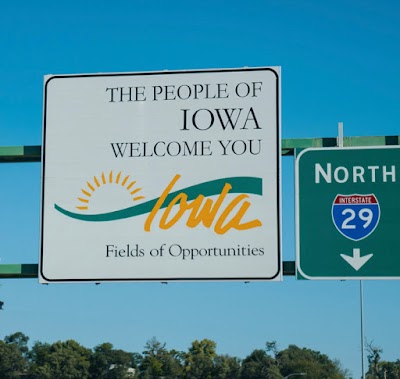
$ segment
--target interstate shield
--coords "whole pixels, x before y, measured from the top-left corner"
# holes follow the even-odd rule
[[[356,194],[346,195],[338,194],[335,198],[332,205],[332,219],[336,228],[342,235],[351,240],[358,241],[368,237],[376,228],[379,222],[380,216],[380,208],[378,200],[374,194]]]

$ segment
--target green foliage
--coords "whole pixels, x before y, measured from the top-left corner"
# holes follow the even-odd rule
[[[239,359],[235,357],[231,357],[227,355],[217,355],[214,359],[214,365],[215,363],[213,377],[215,379],[240,379],[241,363]]]
[[[371,341],[371,343],[367,343],[367,348],[368,354],[367,356],[369,364],[369,368],[368,372],[366,376],[367,379],[378,379],[382,376],[380,376],[381,368],[381,361],[380,363],[381,353],[383,352],[381,348],[376,346],[373,346]]]
[[[382,348],[375,346],[371,343],[366,344],[368,355],[367,355],[369,366],[368,372],[366,374],[366,379],[400,379],[400,360],[397,360],[394,362],[381,361]]]
[[[183,370],[181,359],[182,354],[174,350],[169,351],[165,348],[166,344],[165,343],[161,343],[154,337],[146,342],[144,351],[143,352],[143,358],[140,365],[140,370],[139,379],[147,379],[158,378],[169,379],[182,378]]]
[[[272,353],[272,354],[275,358],[278,353],[278,351],[277,342],[275,341],[268,341],[270,342],[266,342],[266,346],[265,349],[267,353]]]
[[[216,356],[216,343],[213,341],[208,339],[204,339],[200,341],[195,340],[190,347],[188,352],[185,357],[185,379],[213,379],[214,367],[214,359]]]
[[[83,347],[73,340],[69,340],[64,342],[59,341],[51,345],[47,344],[43,344],[39,342],[35,343],[32,349],[31,358],[32,361],[29,374],[32,378],[49,379],[85,379],[89,378],[90,357],[91,353],[90,350]]]
[[[16,332],[4,338],[4,342],[8,344],[12,344],[16,345],[23,356],[26,357],[29,351],[28,345],[29,337],[24,334],[24,333],[20,332]]]
[[[282,377],[276,359],[268,355],[265,350],[257,349],[252,352],[249,356],[244,359],[242,366],[241,379],[281,379]]]
[[[135,356],[131,353],[126,352],[122,350],[117,350],[113,349],[113,345],[109,343],[103,343],[103,344],[96,346],[90,358],[90,368],[89,370],[91,379],[123,379],[131,377],[129,371],[129,369],[137,367]]]
[[[27,366],[27,362],[22,353],[19,349],[18,345],[13,343],[7,343],[3,341],[0,341],[0,378],[5,379],[20,377],[21,373],[25,372]]]
[[[277,354],[277,358],[282,375],[286,376],[292,373],[298,373],[302,372],[307,374],[306,379],[345,379],[344,374],[336,361],[332,361],[328,356],[319,352],[305,348],[300,348],[294,345],[290,345],[287,349],[281,351]]]
[[[380,363],[381,371],[381,376],[382,378],[393,379],[400,379],[400,360],[396,360],[395,362],[389,362],[383,361]]]
[[[29,338],[20,331],[5,337],[0,343],[0,379],[9,379],[23,377],[27,379],[282,379],[293,373],[306,373],[304,379],[345,379],[349,373],[341,368],[340,363],[317,351],[292,345],[280,352],[275,341],[267,342],[264,349],[256,349],[243,360],[226,355],[218,355],[215,342],[209,339],[197,340],[193,341],[187,352],[168,350],[165,343],[161,343],[154,337],[145,343],[143,355],[114,348],[111,343],[103,343],[90,350],[73,340],[50,344],[36,341],[30,350],[28,344]],[[382,348],[367,344],[369,368],[366,379],[400,379],[400,360],[390,362],[381,360]]]

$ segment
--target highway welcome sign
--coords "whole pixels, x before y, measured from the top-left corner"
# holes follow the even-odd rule
[[[43,165],[40,271],[40,282],[158,280],[281,280],[280,225],[280,69],[276,67],[259,68],[157,72],[66,75],[45,76],[44,89]]]
[[[399,199],[400,187],[400,147],[388,147],[306,149],[299,154],[296,160],[296,218],[297,240],[297,268],[300,276],[309,279],[400,279],[400,240],[399,227],[400,203]]]

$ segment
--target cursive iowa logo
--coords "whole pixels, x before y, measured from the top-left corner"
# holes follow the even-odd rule
[[[85,188],[80,190],[82,194],[78,199],[78,203],[76,207],[81,213],[68,211],[55,204],[55,209],[66,216],[76,219],[89,222],[112,221],[148,214],[144,226],[145,231],[150,232],[155,216],[160,213],[159,225],[160,229],[168,229],[172,227],[181,219],[184,214],[188,214],[186,225],[190,228],[195,228],[201,223],[207,228],[213,228],[217,234],[224,234],[231,229],[246,230],[262,226],[261,220],[257,219],[245,221],[243,219],[251,205],[249,194],[262,195],[262,179],[255,177],[233,177],[214,180],[205,182],[176,191],[171,192],[181,176],[177,174],[166,187],[159,197],[130,207],[110,212],[94,214],[86,214],[90,209],[90,203],[93,193],[105,185],[111,183],[116,184],[127,190],[134,202],[146,199],[139,194],[142,188],[136,187],[136,182],[130,179],[129,175],[122,178],[121,172],[114,177],[112,170],[108,175],[102,174],[98,179],[95,175],[93,182],[87,182]],[[236,196],[227,198],[228,194],[239,194]],[[215,200],[208,197],[219,195]],[[172,214],[173,206],[177,206],[174,211]]]

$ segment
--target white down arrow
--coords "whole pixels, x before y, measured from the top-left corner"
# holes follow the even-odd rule
[[[373,255],[374,254],[369,254],[362,257],[360,255],[360,249],[358,248],[354,248],[353,251],[353,256],[349,256],[344,254],[340,254],[343,259],[345,259],[357,272]]]

